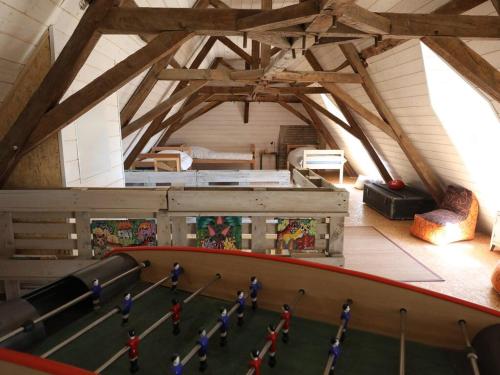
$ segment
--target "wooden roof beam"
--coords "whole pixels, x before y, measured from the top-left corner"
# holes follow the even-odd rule
[[[158,80],[199,80],[245,82],[258,80],[264,73],[264,69],[248,70],[241,70],[225,71],[217,69],[212,70],[208,69],[167,69],[161,71],[158,75]],[[298,82],[323,82],[346,83],[361,83],[361,79],[358,74],[348,73],[341,73],[325,71],[321,72],[301,71],[282,71],[266,77],[269,81]]]
[[[218,36],[217,39],[235,53],[243,59],[248,63],[251,64],[252,62],[252,58],[250,55],[228,38],[224,36]]]
[[[257,94],[253,97],[241,95],[225,94],[215,94],[210,98],[205,101],[210,102],[214,101],[229,102],[246,102],[250,103],[257,102],[275,102],[296,103],[300,103],[300,100],[293,95],[285,95],[263,94]]]
[[[4,184],[22,155],[28,151],[25,146],[30,136],[40,125],[40,121],[47,111],[56,106],[67,90],[97,43],[101,34],[97,30],[100,23],[109,10],[113,8],[113,2],[106,0],[94,0],[83,15],[74,32],[38,88],[31,97],[13,125],[0,141],[0,187]]]
[[[199,67],[206,57],[210,51],[217,40],[216,37],[209,37],[203,46],[200,50],[190,66],[190,69],[195,69]],[[122,129],[122,139],[129,135],[133,133],[133,132],[139,128],[129,128],[130,124]],[[189,83],[186,81],[180,81],[176,86],[172,92],[174,94],[185,87]],[[159,124],[167,114],[171,107],[164,112],[159,115],[160,119],[158,121]],[[139,150],[138,154],[139,153],[143,150]]]
[[[464,77],[500,103],[500,72],[493,66],[465,43],[458,38],[442,37],[426,37],[421,39],[427,46],[440,56],[458,72]]]
[[[266,10],[261,12],[238,19],[236,23],[238,30],[243,31],[264,31],[302,24],[313,21],[317,17],[319,10],[317,1],[313,0],[308,0],[298,4],[270,10]],[[262,7],[262,9],[270,9],[270,7]]]
[[[354,45],[350,44],[346,44],[339,46],[354,70],[363,78],[363,86],[368,96],[379,113],[386,121],[396,136],[396,140],[419,176],[435,200],[440,202],[444,194],[439,178],[433,171],[431,167],[410,140],[394,115],[381,96],[377,88],[368,73]]]
[[[374,34],[383,34],[404,37],[443,36],[452,36],[468,38],[500,38],[500,16],[482,16],[399,13],[374,13],[354,6],[349,8],[340,15],[345,21],[350,17],[357,26],[367,31],[362,31],[341,24],[337,24],[324,33],[323,36],[357,36],[364,37]],[[114,8],[109,11],[100,25],[99,31],[105,34],[139,34],[144,33],[155,34],[166,31],[192,31],[199,35],[242,35],[245,31],[237,26],[238,22],[247,17],[263,18],[266,12],[274,12],[278,10],[266,11],[247,9],[225,9],[145,8]],[[290,26],[279,29],[260,31],[256,34],[272,37],[297,37],[308,33],[300,27]],[[291,7],[301,6],[310,2],[305,2]],[[267,44],[279,46],[275,43],[267,42]],[[297,19],[292,17],[290,23]],[[252,38],[249,31],[248,37]]]
[[[315,87],[299,86],[295,87],[283,86],[268,86],[262,88],[262,93],[267,93],[279,95],[293,95],[301,93],[304,94],[321,94],[328,93],[328,90],[322,87]],[[199,91],[200,94],[222,94],[245,95],[251,94],[253,91],[253,86],[204,86]]]

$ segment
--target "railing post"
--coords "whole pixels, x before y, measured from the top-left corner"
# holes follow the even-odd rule
[[[327,244],[327,249],[328,255],[336,259],[336,264],[341,266],[344,265],[345,259],[343,253],[344,231],[344,217],[338,217],[330,216],[329,219],[328,231],[329,237]]]
[[[77,245],[78,253],[78,258],[91,259],[93,256],[92,252],[91,239],[90,220],[90,216],[89,212],[83,212],[75,212],[74,215],[76,222]]]
[[[266,216],[252,216],[251,219],[252,223],[251,242],[251,247],[253,252],[264,252],[266,249],[265,243],[266,245],[266,231],[267,233],[266,224]]]
[[[172,246],[187,246],[187,225],[185,216],[171,216],[172,230]]]
[[[12,214],[9,212],[0,212],[0,257],[8,258],[15,254],[15,247],[13,225],[12,218]]]
[[[172,241],[171,237],[170,220],[167,211],[162,211],[156,212],[157,230],[158,246],[170,246]]]

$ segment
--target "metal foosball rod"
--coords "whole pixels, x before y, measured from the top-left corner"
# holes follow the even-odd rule
[[[270,341],[266,341],[265,345],[262,348],[259,353],[259,359],[263,359],[271,347],[272,343]],[[299,289],[297,295],[294,299],[289,305],[292,307],[296,304],[301,297],[305,294],[305,290],[303,289]],[[279,334],[285,323],[285,319],[281,319],[277,326],[276,325],[275,334]],[[251,375],[255,373],[255,368],[251,368],[247,371],[246,375]]]
[[[41,355],[42,358],[46,358],[52,355],[78,338],[121,311],[121,308],[117,306],[104,315],[94,321],[74,334],[50,349],[46,352]],[[151,285],[136,295],[132,297],[132,301],[134,302],[138,300],[147,294],[151,291],[165,282],[170,278],[170,273],[169,275],[159,280],[155,283]]]
[[[129,350],[129,346],[125,346],[117,352],[98,368],[93,372],[100,373],[103,371],[115,362]],[[146,337],[163,323],[171,317],[173,313],[170,311],[154,323],[139,335],[139,339],[142,340]],[[221,274],[217,273],[212,280],[211,280],[206,284],[195,291],[182,301],[183,304],[186,304],[193,300],[194,298],[217,281],[221,279]]]
[[[469,359],[473,372],[474,375],[480,375],[479,367],[478,366],[478,357],[470,341],[467,329],[466,321],[464,320],[459,320],[458,323],[461,329],[464,339],[468,353],[467,354],[467,358]]]
[[[0,343],[7,340],[12,337],[24,331],[28,331],[32,327],[37,324],[44,321],[49,318],[73,306],[89,297],[93,295],[93,291],[91,290],[87,292],[50,311],[45,314],[6,334],[0,338]],[[144,268],[149,267],[150,262],[146,260],[147,261],[142,262],[137,266],[123,273],[118,275],[102,284],[101,287],[104,288],[125,277]]]
[[[181,361],[182,366],[185,366],[193,357],[199,350],[201,346],[199,345],[201,344],[196,344],[191,350]],[[221,322],[217,322],[210,330],[207,334],[208,339],[210,339],[220,328],[222,324]],[[228,316],[231,316],[237,310],[238,306],[238,304],[234,304],[228,312]]]
[[[407,310],[401,307],[400,312],[400,354],[399,371],[399,375],[404,375],[405,373],[405,368],[406,346],[406,328]]]
[[[345,315],[345,310],[344,307],[342,312],[341,319],[341,323],[337,331],[337,333],[335,337],[334,342],[338,344],[345,333],[346,328],[348,323],[348,319]],[[335,356],[334,354],[329,354],[324,370],[323,375],[327,375],[331,374],[332,368],[334,364]],[[353,301],[349,298],[342,307],[346,306],[349,307],[349,312],[350,310],[350,306],[352,305]]]

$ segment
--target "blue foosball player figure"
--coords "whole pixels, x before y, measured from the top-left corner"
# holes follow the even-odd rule
[[[256,310],[257,308],[257,302],[258,292],[262,289],[262,285],[261,284],[255,276],[250,277],[250,285],[249,287],[250,291],[250,295],[252,302],[252,310]]]
[[[238,304],[237,311],[236,309],[237,314],[238,322],[237,321],[238,326],[242,326],[244,323],[244,317],[245,299],[245,295],[243,291],[238,291],[237,294],[237,298],[236,303]]]
[[[177,354],[176,354],[172,356],[172,367],[171,365],[173,375],[182,375],[183,373],[183,366],[181,362],[180,356]]]
[[[197,340],[197,344],[201,346],[200,347],[198,351],[199,362],[199,370],[200,372],[204,372],[207,368],[207,355],[209,339],[207,335],[207,333],[205,329],[203,329],[199,331],[199,339]]]
[[[177,288],[177,286],[179,279],[180,275],[183,273],[183,269],[180,265],[179,263],[175,262],[171,271],[171,291],[175,292]]]
[[[132,299],[130,291],[129,293],[124,294],[124,298],[123,299],[121,308],[122,320],[122,326],[127,324],[129,319],[129,315],[132,307]]]
[[[220,346],[223,347],[227,344],[227,337],[229,325],[229,316],[226,308],[221,308],[220,311],[220,315],[217,321],[221,323],[221,325],[219,330],[220,334]]]
[[[340,341],[343,342],[345,339],[346,333],[348,328],[348,324],[350,320],[351,316],[350,310],[350,306],[348,303],[344,303],[342,307],[342,312],[340,317],[341,321],[344,321],[344,324],[342,333]]]
[[[102,291],[102,288],[100,284],[98,279],[94,279],[92,283],[92,289],[91,287],[92,294],[92,298],[93,306],[94,310],[98,310],[100,307],[100,299]]]
[[[341,349],[340,342],[336,338],[332,338],[330,342],[331,342],[331,347],[330,345],[329,353],[333,358],[332,364],[329,371],[329,374],[332,375],[334,374],[335,367],[339,358],[341,353]]]

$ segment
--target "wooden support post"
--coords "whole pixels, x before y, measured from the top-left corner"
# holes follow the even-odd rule
[[[158,246],[170,246],[172,241],[171,236],[172,235],[170,225],[170,218],[168,215],[167,211],[160,211],[156,213],[157,229]]]
[[[15,245],[13,228],[12,215],[10,212],[0,212],[0,257],[4,258],[8,258],[15,254]]]
[[[329,217],[328,233],[329,235],[328,243],[327,247],[329,256],[333,257],[337,265],[343,266],[345,262],[345,258],[343,254],[344,232],[344,217]]]
[[[396,140],[419,176],[435,200],[440,202],[444,194],[439,178],[434,172],[431,167],[409,139],[396,118],[386,104],[364,66],[354,45],[349,43],[347,44],[339,45],[343,53],[353,68],[363,79],[363,86],[367,94],[370,98],[375,107],[381,116],[389,125],[396,136]]]
[[[265,237],[267,230],[266,217],[262,216],[252,216],[251,219],[252,223],[251,242],[251,247],[253,252],[265,252],[266,248],[266,237]]]
[[[260,60],[261,68],[264,69],[269,65],[271,56],[271,45],[262,43],[261,45],[260,56]],[[268,10],[272,9],[272,1],[270,0],[261,0],[261,8],[264,10]]]
[[[91,259],[93,256],[92,251],[91,240],[90,217],[89,212],[75,212],[74,215],[76,222],[77,245],[78,253],[79,258],[87,259]]]
[[[38,88],[32,96],[14,124],[0,141],[0,186],[2,186],[25,151],[25,145],[33,131],[38,128],[41,117],[58,103],[71,84],[97,43],[101,34],[96,31],[101,21],[113,6],[114,2],[107,0],[95,0],[89,6],[66,45]]]
[[[20,282],[19,280],[12,280],[8,279],[10,280],[4,280],[4,288],[6,301],[7,301],[18,298],[21,296]]]
[[[172,230],[172,246],[187,246],[188,242],[187,238],[187,234],[188,230],[185,216],[171,216]]]

